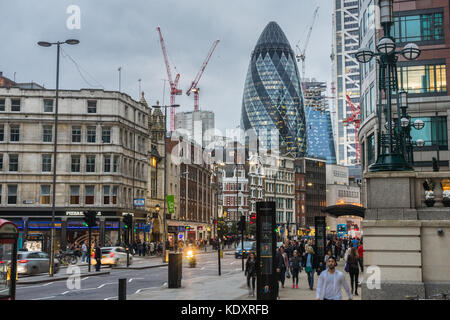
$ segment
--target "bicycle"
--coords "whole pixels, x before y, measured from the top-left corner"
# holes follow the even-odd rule
[[[57,257],[61,264],[65,265],[66,266],[70,264],[74,265],[77,264],[78,260],[78,257],[72,253],[70,253],[60,252],[60,253]]]

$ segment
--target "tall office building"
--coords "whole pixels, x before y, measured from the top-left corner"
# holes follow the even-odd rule
[[[330,112],[327,99],[324,95],[326,88],[326,82],[318,82],[313,79],[303,82],[307,131],[308,141],[308,157],[314,158],[325,159],[328,164],[336,164],[336,158]]]
[[[401,55],[397,64],[399,90],[407,91],[408,99],[408,105],[407,112],[411,118],[411,123],[417,120],[423,121],[424,127],[419,130],[411,126],[411,137],[414,145],[413,150],[414,170],[419,171],[432,171],[432,157],[436,158],[441,171],[449,168],[450,153],[448,148],[450,141],[449,135],[450,121],[449,113],[450,97],[447,86],[450,80],[450,75],[447,69],[450,62],[450,30],[449,0],[441,0],[430,3],[426,1],[410,1],[406,2],[395,0],[393,8],[394,23],[391,29],[391,35],[395,39],[397,50],[401,50],[406,44],[412,42],[417,44],[421,50],[421,54],[417,60],[407,61]],[[376,111],[377,103],[381,103],[378,91],[377,67],[373,58],[369,63],[361,64],[361,127],[359,133],[359,138],[361,149],[361,157],[362,171],[367,172],[370,165],[376,162],[379,129]],[[382,30],[376,29],[374,14],[377,2],[373,0],[363,0],[360,7],[361,35],[361,47],[366,47],[373,50],[383,34]],[[393,118],[397,118],[396,98],[393,98]],[[417,143],[418,139],[423,141],[423,146]]]
[[[200,145],[201,144],[204,148],[213,138],[208,133],[209,130],[213,130],[215,127],[215,122],[214,113],[211,111],[197,110],[199,111],[183,112],[176,113],[175,118],[175,130],[183,129],[187,131],[186,133],[189,139]]]
[[[295,60],[295,55],[284,33],[276,22],[270,22],[263,31],[252,53],[244,89],[242,108],[241,127],[245,130],[253,129],[260,136],[267,135],[267,140],[259,142],[266,143],[268,149],[276,149],[272,144],[271,130],[277,130],[279,138],[279,148],[282,153],[290,153],[295,156],[300,157],[305,155],[307,150],[305,119],[299,71]]]
[[[350,0],[334,0],[333,29],[333,71],[335,91],[335,98],[334,105],[336,109],[335,115],[333,120],[336,140],[336,151],[337,163],[343,165],[350,165],[355,164],[357,160],[356,153],[356,140],[354,125],[344,126],[343,120],[347,118],[351,113],[351,109],[346,100],[347,94],[355,105],[359,105],[360,95],[360,86],[359,82],[360,72],[359,64],[353,55],[359,49],[359,30],[358,7],[358,1]]]

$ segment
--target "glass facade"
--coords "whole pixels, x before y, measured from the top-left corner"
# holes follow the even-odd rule
[[[325,159],[328,164],[336,164],[336,158],[331,121],[330,111],[326,110],[319,110],[312,107],[307,107],[306,110],[307,135],[308,139],[308,157]]]
[[[398,69],[398,73],[399,87],[411,94],[432,93],[445,92],[447,91],[446,82],[446,64],[437,64],[435,65],[399,66]]]
[[[423,14],[419,15],[399,16],[394,18],[394,35],[396,42],[403,42],[434,41],[444,40],[443,23],[443,15],[442,11],[437,13]]]
[[[423,139],[425,147],[438,145],[440,147],[446,149],[448,148],[447,125],[447,117],[443,116],[438,117],[416,117],[411,119],[411,123],[417,120],[421,120],[424,122],[424,126],[421,130],[416,130],[412,125],[411,130],[411,137],[414,143],[419,139]]]
[[[271,21],[263,31],[252,54],[244,89],[242,109],[241,127],[245,130],[254,129],[258,136],[267,135],[267,141],[260,141],[268,147],[272,149],[270,130],[277,130],[279,134],[279,147],[282,152],[289,152],[298,157],[305,156],[307,151],[305,116],[303,104],[300,77],[295,59],[294,53],[285,35],[277,23]]]

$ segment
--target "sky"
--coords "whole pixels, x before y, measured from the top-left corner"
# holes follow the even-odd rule
[[[139,78],[149,106],[155,104],[157,100],[168,105],[170,100],[168,78],[156,27],[160,26],[165,41],[173,76],[180,72],[180,87],[183,91],[183,96],[177,96],[178,111],[192,111],[194,103],[193,94],[188,97],[185,93],[196,76],[214,41],[220,40],[198,85],[200,89],[200,109],[214,111],[216,127],[224,132],[228,128],[236,128],[240,123],[243,89],[251,54],[264,27],[271,21],[276,21],[285,33],[294,51],[297,43],[301,48],[305,42],[315,7],[320,6],[306,53],[306,78],[312,77],[330,84],[331,78],[332,0],[73,0],[0,0],[0,69],[5,76],[18,82],[35,82],[53,90],[55,86],[56,62],[56,47],[47,48],[38,46],[37,41],[55,42],[73,38],[80,40],[77,46],[64,45],[60,65],[60,89],[96,88],[115,91],[119,89],[119,67],[121,67],[121,91],[139,101]],[[71,29],[67,28],[67,20],[74,22],[67,10],[72,4],[80,8],[80,28]]]

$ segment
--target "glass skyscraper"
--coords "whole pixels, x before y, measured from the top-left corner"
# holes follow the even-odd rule
[[[307,150],[305,116],[302,95],[300,77],[295,59],[295,55],[284,33],[276,22],[270,22],[265,28],[260,36],[255,48],[252,53],[244,89],[242,108],[241,127],[245,130],[253,129],[260,137],[267,133],[267,141],[260,141],[271,149],[271,130],[278,131],[280,153],[290,153],[296,157],[306,156]]]
[[[327,100],[324,94],[326,90],[326,82],[318,82],[314,80],[308,81],[304,81],[303,84],[305,108],[308,143],[308,157],[323,159],[329,164],[336,164],[336,157],[331,118]]]

